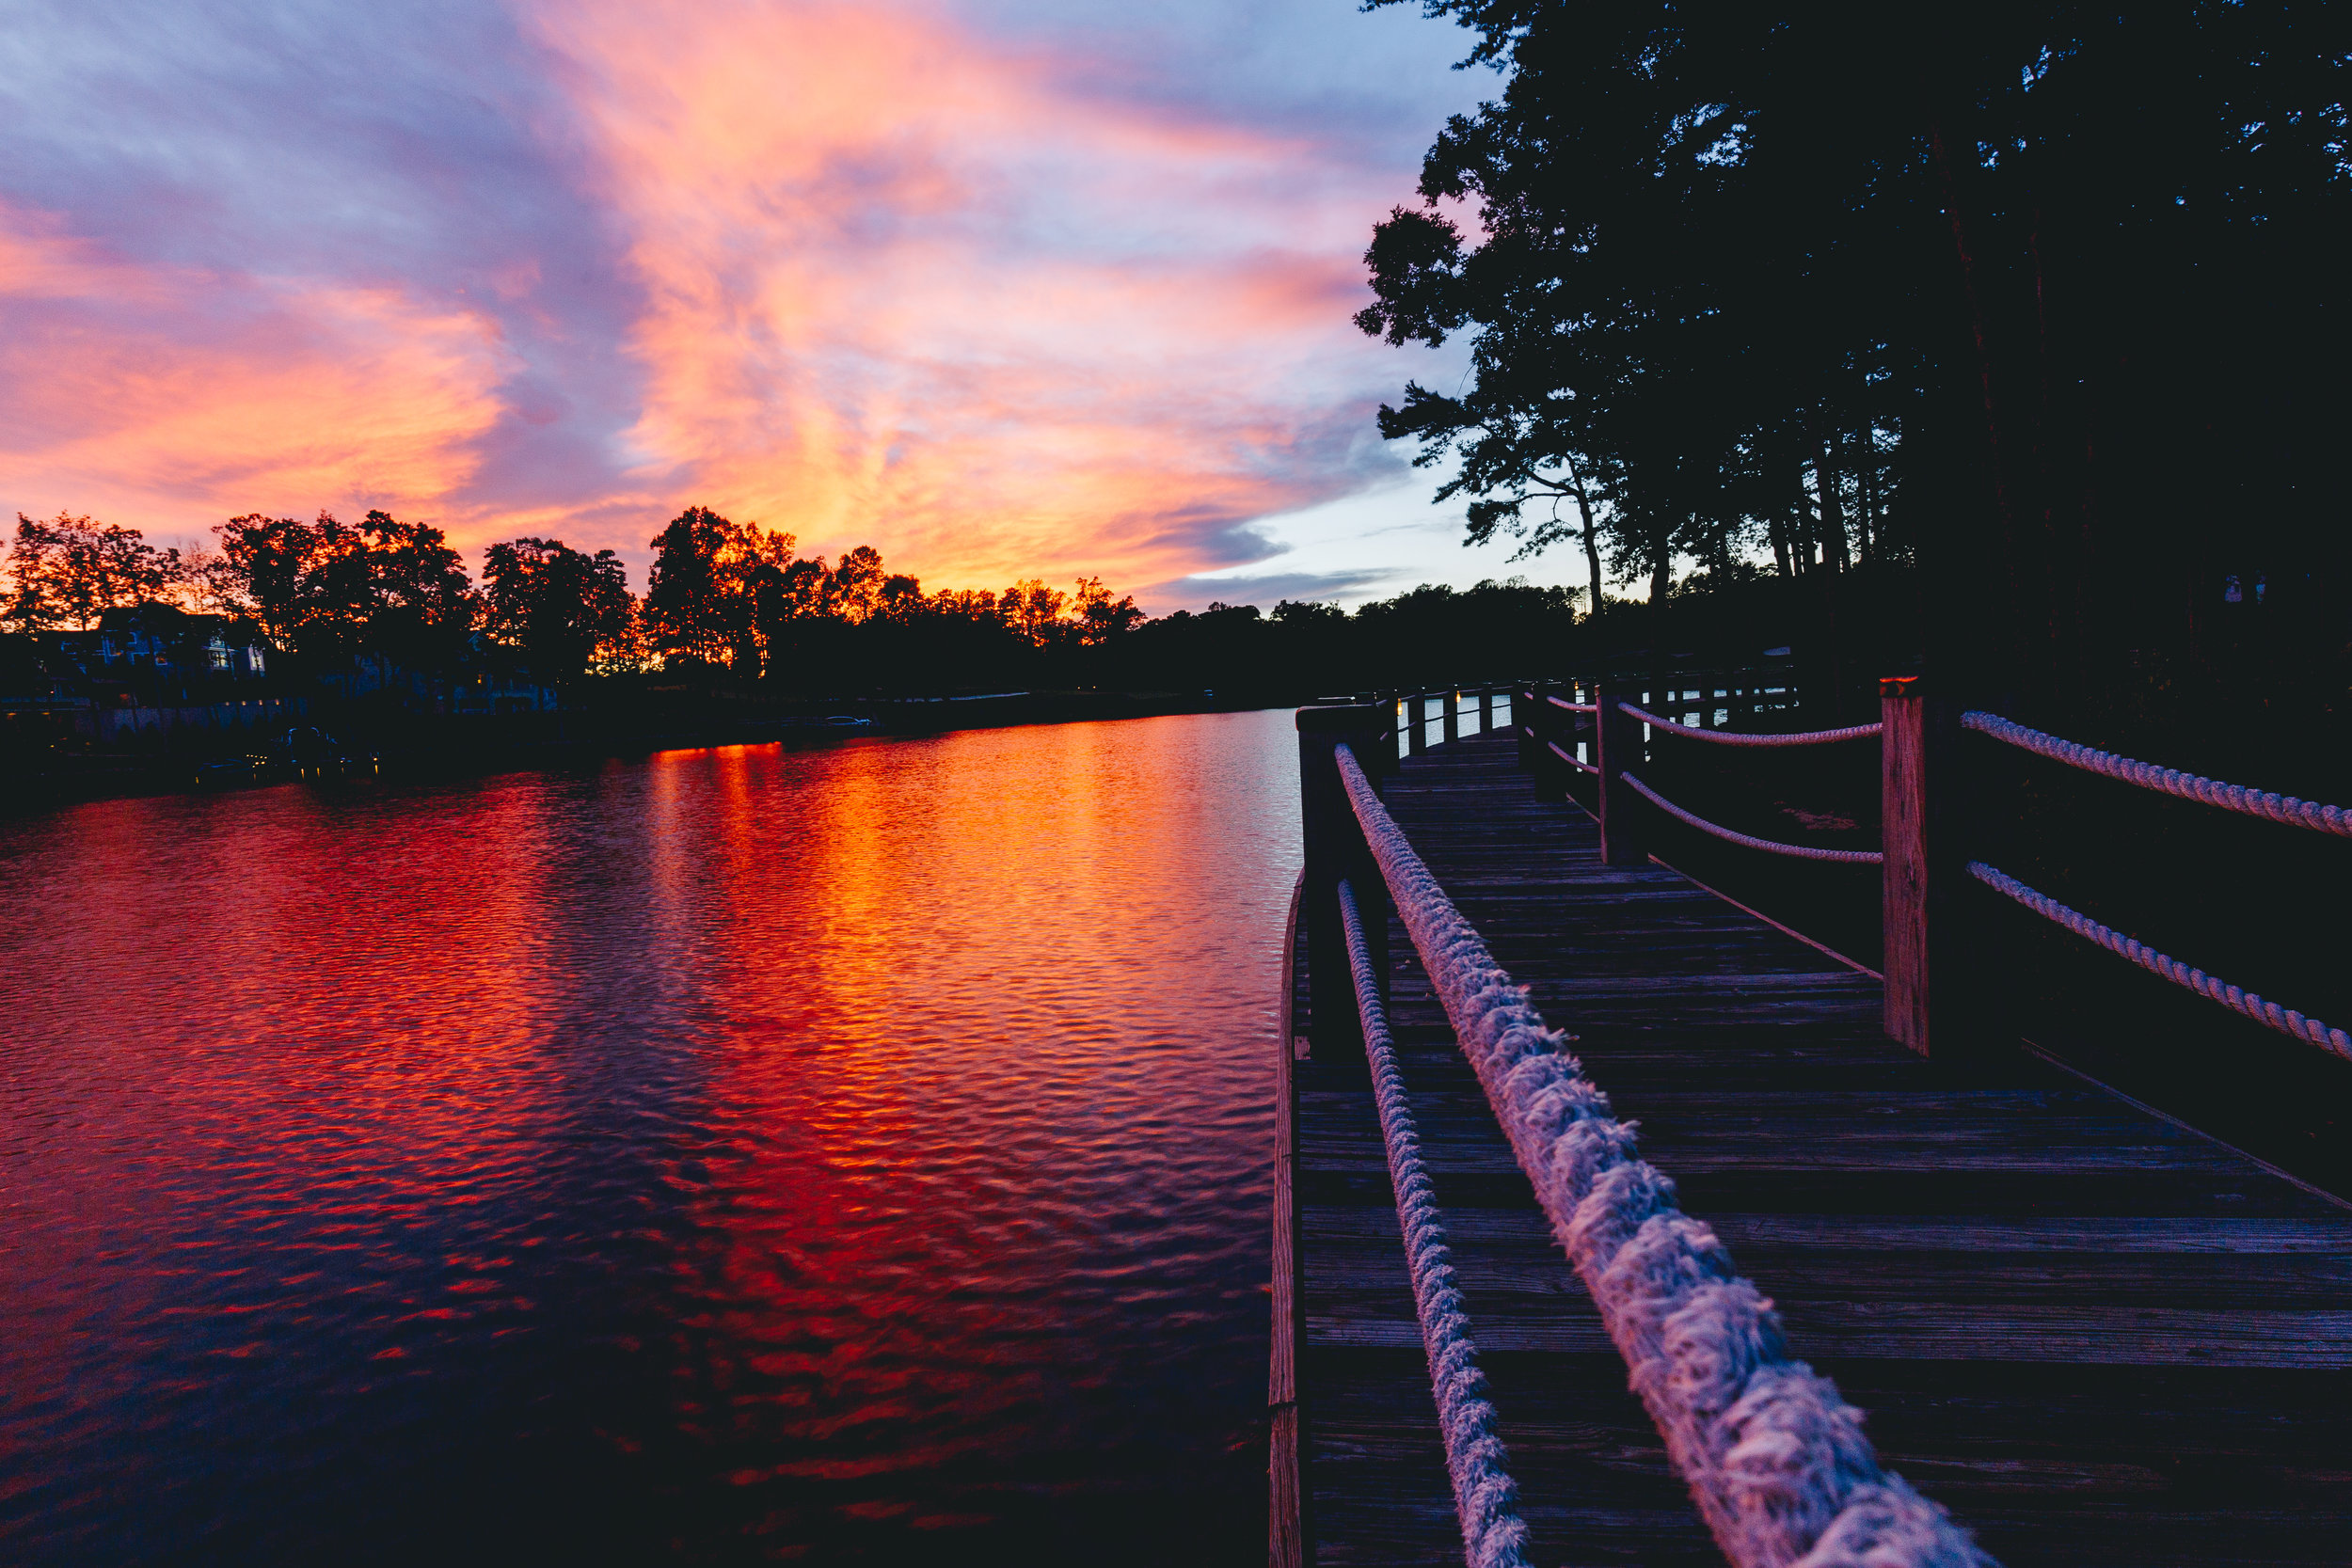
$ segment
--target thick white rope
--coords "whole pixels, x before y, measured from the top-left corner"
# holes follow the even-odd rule
[[[2112,929],[1984,863],[1971,861],[1967,868],[1972,876],[2020,904],[2111,952],[2253,1021],[2352,1062],[2352,1035],[2220,980]]]
[[[1878,736],[1883,728],[1881,722],[1828,730],[1785,733],[1746,732],[1702,729],[1670,721],[1629,703],[1618,703],[1619,710],[1649,725],[1681,736],[1727,745],[1756,747],[1786,747],[1832,743]]]
[[[1598,704],[1582,704],[1573,703],[1558,697],[1547,695],[1547,700],[1550,705],[1566,711],[1584,714],[1597,714],[1598,710]]]
[[[1453,1267],[1444,1224],[1422,1160],[1416,1126],[1399,1069],[1356,896],[1344,879],[1338,890],[1362,1030],[1452,1484],[1470,1568],[1526,1568],[1526,1527],[1518,1512],[1518,1489],[1507,1462]]]
[[[1984,711],[1964,711],[1962,724],[2018,748],[2099,775],[2261,818],[2352,838],[2352,810],[2255,790],[2160,767],[2058,737]]]
[[[1708,1227],[1679,1212],[1672,1181],[1637,1156],[1633,1127],[1611,1117],[1608,1101],[1504,972],[1444,894],[1380,801],[1351,750],[1335,749],[1343,785],[1426,972],[1559,1240],[1630,1370],[1630,1378],[1718,1542],[1736,1568],[1987,1568],[1991,1561],[1940,1509],[1879,1465],[1857,1412],[1840,1401],[1834,1385],[1788,1356],[1779,1318]]]
[[[1547,746],[1561,760],[1588,774],[1597,774],[1599,770],[1596,766],[1587,763],[1578,758],[1565,750],[1555,742],[1546,741]]]
[[[1624,782],[1658,807],[1689,825],[1726,842],[1792,858],[1838,863],[1881,864],[1883,861],[1883,850],[1842,850],[1793,845],[1755,837],[1712,823],[1666,800],[1631,773],[1619,774]]]

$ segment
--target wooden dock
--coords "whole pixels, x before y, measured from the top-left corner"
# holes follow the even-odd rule
[[[1880,983],[1661,868],[1602,865],[1594,824],[1575,805],[1539,802],[1507,734],[1465,739],[1408,759],[1382,788],[1391,812],[1448,894],[1627,1117],[1641,1121],[1644,1155],[1678,1182],[1684,1211],[1710,1224],[1786,1317],[1791,1347],[1865,1410],[1883,1462],[1941,1503],[2006,1565],[2330,1564],[2352,1562],[2352,1208],[2021,1051],[1962,1068],[1926,1060],[1883,1037]],[[1327,1564],[1460,1562],[1462,1553],[1375,1107],[1359,1047],[1313,1049],[1302,940],[1295,948],[1284,1088],[1290,1103],[1277,1216],[1275,1559]],[[1404,934],[1391,922],[1393,1032],[1539,1564],[1664,1564],[1722,1562],[1536,1203]]]

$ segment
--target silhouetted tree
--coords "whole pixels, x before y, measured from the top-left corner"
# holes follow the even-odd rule
[[[220,555],[206,567],[207,596],[226,611],[252,618],[274,642],[314,657],[338,657],[366,651],[417,668],[442,669],[463,655],[478,611],[478,599],[458,555],[436,526],[402,522],[373,510],[355,528],[322,511],[313,522],[253,514],[233,518],[215,529]]]
[[[826,584],[826,609],[833,617],[852,624],[862,623],[875,612],[885,575],[881,554],[870,546],[861,546],[841,555]]]
[[[490,546],[485,553],[485,629],[493,640],[523,651],[535,673],[555,683],[576,682],[599,653],[611,654],[628,634],[635,610],[623,562],[610,548],[588,555],[553,539],[524,538]]]
[[[1496,97],[1441,129],[1423,166],[1420,201],[1378,224],[1367,258],[1376,299],[1358,324],[1400,344],[1470,334],[1471,375],[1454,391],[1411,386],[1380,423],[1431,464],[1456,457],[1473,538],[1508,531],[1530,548],[1598,534],[1618,581],[1645,577],[1661,601],[1679,558],[1714,572],[1759,548],[1791,579],[1917,562],[1927,614],[1910,619],[1998,683],[2056,700],[2089,666],[2149,648],[2148,604],[2169,606],[2161,642],[2203,664],[2268,621],[2297,623],[2346,658],[2332,625],[2352,575],[2330,451],[2347,415],[2340,258],[2352,224],[2352,113],[2342,29],[2327,8],[2267,0],[2088,10],[2058,6],[1875,14],[1634,0],[1423,0],[1472,32],[1470,57],[1503,72]],[[2229,581],[2290,584],[2285,594],[2228,594]]]
[[[736,662],[739,673],[756,674],[740,667],[753,626],[745,579],[751,563],[738,525],[704,506],[689,507],[650,542],[655,553],[642,610],[652,645],[659,653],[715,666]]]
[[[1078,641],[1087,647],[1104,646],[1129,632],[1146,617],[1129,594],[1114,599],[1098,576],[1078,580],[1074,604]]]
[[[1061,613],[1069,596],[1035,578],[1019,581],[999,595],[996,606],[1006,624],[1031,644],[1042,647],[1053,641],[1059,629]]]
[[[480,609],[480,600],[456,551],[448,546],[443,531],[431,525],[403,522],[381,511],[371,510],[360,526],[361,545],[358,555],[366,569],[363,643],[370,650],[412,667],[448,668],[464,655]]]
[[[186,583],[186,567],[177,549],[160,549],[147,544],[140,531],[62,512],[45,522],[20,513],[8,558],[9,592],[0,606],[0,623],[24,632],[71,624],[79,629],[95,626],[107,610],[134,606],[161,596]]]

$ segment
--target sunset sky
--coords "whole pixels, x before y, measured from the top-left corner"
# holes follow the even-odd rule
[[[0,509],[87,512],[187,543],[230,514],[387,511],[441,524],[464,549],[530,532],[622,551],[639,586],[650,534],[690,502],[796,532],[805,551],[870,543],[934,588],[1098,573],[1153,610],[1288,595],[1353,599],[1524,569],[1540,581],[1577,579],[1565,556],[1510,568],[1502,550],[1463,550],[1458,509],[1429,506],[1433,481],[1376,437],[1372,411],[1407,379],[1457,380],[1454,351],[1391,350],[1354,330],[1371,223],[1408,192],[1442,118],[1496,90],[1490,72],[1451,71],[1469,39],[1404,7],[1364,16],[1347,0],[1220,0],[1149,9],[1097,0],[621,3],[617,0],[17,0],[0,54]]]

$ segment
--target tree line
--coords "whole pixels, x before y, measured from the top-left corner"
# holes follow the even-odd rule
[[[0,605],[0,626],[22,633],[93,626],[108,612],[155,603],[236,618],[315,673],[371,655],[422,672],[451,673],[486,648],[510,653],[546,684],[573,688],[596,677],[643,675],[778,694],[905,695],[1006,687],[1102,688],[1294,698],[1481,673],[1498,677],[1565,667],[1582,646],[1577,592],[1511,580],[1459,590],[1431,584],[1347,612],[1333,605],[1283,599],[1271,610],[1220,603],[1154,618],[1090,576],[1067,592],[1028,578],[1001,590],[925,589],[914,576],[891,572],[878,549],[859,546],[833,559],[798,555],[796,538],[691,506],[652,538],[653,562],[641,595],[613,550],[580,551],[554,539],[524,537],[487,546],[477,582],[440,529],[372,511],[359,523],[246,515],[215,526],[211,546],[186,554],[148,545],[138,531],[66,514],[45,521],[19,515]]]
[[[915,578],[889,572],[876,548],[858,546],[834,561],[796,555],[796,537],[691,507],[651,541],[655,556],[643,596],[630,593],[625,565],[612,549],[583,552],[554,539],[524,537],[487,546],[477,584],[441,529],[371,511],[355,526],[323,511],[313,519],[246,514],[215,527],[213,547],[187,554],[148,544],[139,531],[63,513],[46,521],[20,514],[8,557],[8,592],[0,600],[0,626],[20,632],[94,627],[108,611],[157,601],[250,622],[274,646],[313,660],[368,652],[426,669],[458,660],[476,636],[525,657],[533,672],[560,684],[591,673],[718,671],[741,681],[789,680],[804,661],[841,652],[843,634],[866,625],[1037,648],[1100,645],[1144,619],[1131,597],[1114,598],[1096,578],[1082,579],[1071,594],[1028,578],[1001,592],[953,590],[926,594]]]
[[[2341,255],[2352,224],[2352,50],[2331,8],[2277,0],[2216,0],[2106,9],[2026,5],[1878,12],[1647,0],[1420,0],[1470,31],[1469,60],[1501,73],[1495,97],[1438,131],[1413,200],[1377,225],[1365,258],[1375,297],[1357,324],[1398,344],[1469,335],[1471,371],[1457,388],[1411,386],[1379,415],[1384,436],[1418,442],[1422,463],[1459,462],[1440,495],[1469,499],[1469,534],[1580,550],[1597,603],[1606,578],[1666,598],[1679,562],[1718,574],[1746,559],[1792,580],[1884,562],[1913,585],[1912,648],[1989,688],[2063,706],[2129,671],[2214,673],[2258,626],[2280,627],[2271,663],[2344,686],[2352,574],[2335,459],[2348,409]]]

